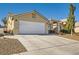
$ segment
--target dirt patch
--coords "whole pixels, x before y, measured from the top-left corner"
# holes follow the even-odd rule
[[[7,55],[19,53],[27,51],[23,45],[16,39],[4,38],[6,39],[0,39],[0,55]]]
[[[62,37],[75,40],[79,41],[79,34],[73,34],[71,37],[71,34],[63,34],[65,35],[60,35],[58,36]]]

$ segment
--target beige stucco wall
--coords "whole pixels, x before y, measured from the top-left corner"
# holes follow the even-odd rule
[[[48,33],[48,25],[49,24],[45,23],[45,29],[47,35]]]
[[[4,28],[0,28],[0,33],[3,34],[4,32]]]
[[[19,34],[19,21],[17,19],[17,23],[15,20],[14,25],[13,33],[15,34]]]
[[[17,15],[16,15],[13,17],[19,20],[22,20],[35,22],[47,22],[47,21],[37,14],[36,13],[36,17],[34,18],[32,18],[32,13],[28,13],[30,14]]]
[[[79,27],[76,27],[75,30],[76,33],[79,33]]]

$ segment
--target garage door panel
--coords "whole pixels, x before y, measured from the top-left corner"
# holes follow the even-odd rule
[[[45,24],[43,23],[33,22],[21,21],[19,23],[19,32],[22,34],[45,34]]]

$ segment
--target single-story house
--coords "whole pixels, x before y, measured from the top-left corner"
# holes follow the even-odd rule
[[[20,14],[14,15],[16,14],[9,13],[7,17],[6,16],[7,22],[7,31],[9,32],[13,32],[13,34],[48,34],[48,19],[46,18],[38,12],[36,11],[32,11],[32,12]]]

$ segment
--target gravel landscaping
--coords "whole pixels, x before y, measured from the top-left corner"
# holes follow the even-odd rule
[[[19,53],[27,51],[23,45],[16,39],[4,38],[1,39],[0,37],[0,55],[7,55]]]
[[[75,34],[74,33],[71,37],[71,34],[68,34],[60,35],[58,36],[62,37],[75,40],[79,41],[79,33]]]

